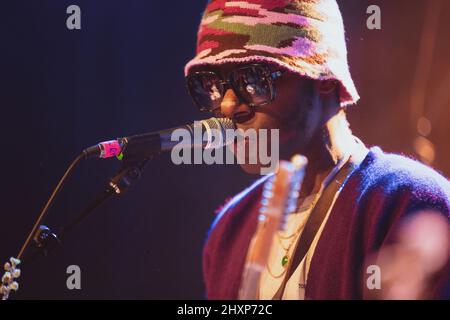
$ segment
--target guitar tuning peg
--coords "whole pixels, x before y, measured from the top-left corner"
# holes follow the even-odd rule
[[[299,191],[294,189],[294,190],[291,191],[290,196],[292,198],[297,199],[299,196]]]
[[[263,189],[266,190],[270,191],[273,190],[273,183],[270,181],[269,181],[264,185]]]
[[[261,201],[261,205],[265,207],[269,204],[269,200],[267,198],[263,198]]]
[[[19,285],[18,282],[14,281],[15,282],[12,282],[10,286],[9,285],[10,290],[16,291],[19,289]]]
[[[5,295],[8,291],[8,289],[5,285],[1,285],[0,288],[0,295]]]
[[[12,274],[13,278],[19,278],[21,274],[21,270],[19,269],[15,269]]]
[[[4,265],[4,270],[6,271],[10,271],[11,269],[11,264],[8,262],[7,261]]]
[[[2,277],[2,283],[8,283],[10,282],[12,278],[11,277],[11,273],[8,271],[7,273],[6,271]]]
[[[263,193],[263,197],[266,198],[272,198],[273,196],[273,192],[270,190],[264,190]]]
[[[287,205],[287,214],[290,214],[295,212],[297,208],[297,202],[295,201],[290,201]]]
[[[11,256],[10,261],[13,267],[14,268],[21,263],[21,260],[13,257],[12,258]]]
[[[294,166],[297,170],[299,170],[305,167],[308,163],[307,157],[296,154],[291,159],[291,161]]]

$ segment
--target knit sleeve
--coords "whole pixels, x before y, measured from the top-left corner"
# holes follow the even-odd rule
[[[450,184],[448,180],[436,171],[414,160],[402,156],[386,154],[373,164],[369,170],[360,200],[366,208],[372,208],[371,212],[377,212],[371,217],[367,217],[366,232],[374,235],[373,240],[370,245],[372,252],[378,252],[377,255],[391,257],[382,259],[384,266],[383,271],[400,269],[400,265],[410,255],[411,249],[421,253],[415,263],[425,262],[427,267],[432,265],[431,261],[420,260],[428,254],[440,257],[439,248],[447,242],[445,223],[450,224]],[[443,263],[426,279],[429,297],[440,298],[449,297],[449,259],[444,258]],[[432,225],[427,222],[435,220],[436,212],[445,217],[439,221],[440,226]],[[414,268],[410,268],[402,273],[413,273]],[[438,236],[440,230],[445,230],[441,233],[445,236]],[[443,251],[442,256],[448,254]],[[431,244],[431,248],[426,246]]]

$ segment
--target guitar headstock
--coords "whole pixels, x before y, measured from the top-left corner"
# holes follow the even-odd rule
[[[17,291],[20,285],[14,280],[20,277],[21,270],[17,268],[21,261],[19,259],[11,257],[9,262],[6,262],[4,266],[5,271],[1,279],[2,283],[0,287],[0,295],[2,298],[2,300],[7,300],[11,291]]]
[[[307,160],[304,156],[296,155],[289,161],[280,161],[277,172],[265,183],[261,203],[259,219],[264,221],[269,215],[275,217],[278,222],[279,229],[284,230],[287,220],[287,216],[296,210],[301,184],[304,178],[305,168],[307,164]]]

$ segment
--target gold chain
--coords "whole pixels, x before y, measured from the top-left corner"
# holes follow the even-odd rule
[[[294,233],[288,237],[281,237],[278,232],[277,235],[277,239],[280,245],[286,252],[287,253],[295,240],[294,238],[289,244],[287,248],[283,245],[282,240],[286,240],[291,238],[294,237],[296,238],[300,232],[300,231],[303,227],[305,225],[306,221],[305,220],[301,222]]]
[[[279,232],[277,232],[277,238],[280,245],[285,252],[282,259],[288,259],[287,263],[282,267],[284,268],[282,272],[276,275],[273,273],[269,266],[269,263],[266,264],[266,267],[269,274],[274,278],[279,278],[283,276],[286,272],[287,271],[287,267],[290,263],[290,258],[289,252],[291,248],[298,236],[300,232],[306,223],[308,219],[304,219],[299,225],[294,233],[288,236],[284,237],[280,236]],[[306,210],[310,210],[309,214],[311,212],[311,208],[313,208],[320,197],[320,193],[316,194],[313,200]],[[291,238],[293,238],[293,239],[289,244],[287,248],[283,246],[281,239],[286,240]]]
[[[296,239],[305,223],[305,222],[299,224],[296,231],[296,232],[290,237],[295,236],[293,240],[291,241],[290,242],[287,248],[284,247],[277,233],[277,238],[279,242],[281,247],[285,250],[285,254],[284,254],[282,259],[287,258],[288,262],[283,266],[283,270],[280,274],[276,275],[272,272],[269,266],[269,264],[266,264],[267,269],[269,274],[274,278],[279,278],[283,276],[286,273],[287,267],[290,262],[290,257],[289,252]]]
[[[267,263],[267,267],[266,265],[269,274],[274,278],[279,278],[283,276],[286,272],[287,268],[285,267],[282,272],[283,273],[277,274],[279,275],[274,275],[270,269],[269,265]]]

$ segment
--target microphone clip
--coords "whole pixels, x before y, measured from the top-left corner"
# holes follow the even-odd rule
[[[118,172],[115,176],[110,179],[109,186],[117,195],[123,195],[134,182],[139,179],[142,174],[144,168],[150,159],[149,158],[142,160],[124,160]]]

